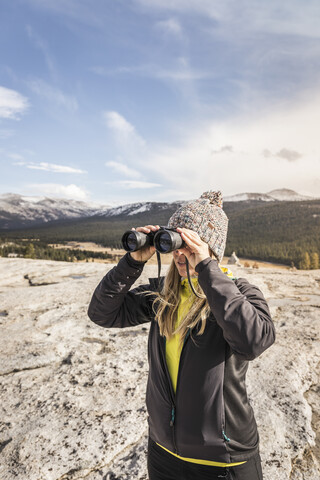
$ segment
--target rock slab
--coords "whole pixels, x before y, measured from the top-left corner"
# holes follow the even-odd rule
[[[103,329],[91,323],[87,316],[87,307],[95,286],[112,265],[88,263],[72,263],[0,258],[0,480],[26,479],[31,480],[146,480],[147,423],[145,404],[145,393],[147,374],[147,347],[148,325],[126,329]],[[233,272],[259,286],[268,300],[277,331],[277,342],[259,358],[251,363],[248,374],[248,389],[259,427],[265,480],[320,480],[320,422],[319,357],[320,270],[310,272],[263,269],[255,270],[232,267]],[[147,266],[138,282],[145,282],[149,276],[156,276],[156,266]]]

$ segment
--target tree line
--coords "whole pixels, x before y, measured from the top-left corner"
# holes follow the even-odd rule
[[[276,263],[280,263],[303,270],[316,269],[320,269],[319,253],[314,251],[308,252],[298,247],[286,249],[285,245],[281,244],[267,245],[255,245],[251,243],[241,245],[241,247],[235,248],[234,244],[228,243],[225,254],[229,257],[234,250],[239,258],[246,258],[254,260],[269,261]],[[111,253],[97,252],[88,250],[63,248],[60,249],[50,246],[44,242],[38,241],[31,242],[27,241],[8,242],[4,241],[0,246],[0,257],[7,257],[11,254],[16,255],[20,257],[34,259],[41,259],[70,262],[79,261],[88,261],[91,259],[101,259],[111,261],[117,261],[119,257]]]
[[[227,257],[235,250],[238,257],[283,264],[301,269],[307,269],[320,268],[319,262],[320,252],[320,199],[310,201],[286,202],[226,202],[224,208],[229,218],[229,228],[226,249]],[[29,243],[34,243],[37,258],[59,259],[68,261],[75,255],[82,259],[87,254],[80,250],[77,254],[73,249],[69,252],[59,250],[49,251],[45,245],[40,248],[41,242],[48,244],[76,241],[83,242],[88,241],[108,247],[121,248],[121,237],[126,230],[140,225],[153,224],[166,225],[176,206],[164,210],[143,212],[135,215],[121,215],[110,217],[95,217],[51,222],[45,225],[26,229],[6,231],[0,232],[0,241],[5,239],[20,242],[24,239],[29,239]],[[97,252],[90,252],[87,256],[101,258]],[[39,238],[40,242],[34,242],[33,238]]]
[[[60,249],[50,246],[43,242],[36,241],[32,242],[27,241],[9,242],[4,242],[0,246],[0,257],[7,257],[11,255],[16,255],[19,257],[34,259],[40,259],[71,262],[78,261],[88,261],[91,259],[102,259],[112,261],[117,258],[112,254],[79,249],[72,249],[66,248]]]

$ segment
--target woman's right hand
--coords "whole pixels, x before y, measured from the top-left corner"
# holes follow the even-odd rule
[[[154,246],[146,246],[134,252],[130,252],[131,257],[135,260],[137,261],[144,262],[148,261],[154,254],[156,250]],[[142,227],[132,228],[132,230],[142,232],[147,234],[151,232],[151,231],[155,232],[160,229],[160,225],[149,225]]]

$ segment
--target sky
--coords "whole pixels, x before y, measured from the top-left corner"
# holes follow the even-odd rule
[[[224,196],[247,192],[265,193],[277,188],[289,188],[303,194],[320,197],[320,0],[155,0],[0,0],[0,194],[11,192],[23,195],[58,197],[110,205],[147,201],[170,201],[197,198],[206,190],[221,190]]]

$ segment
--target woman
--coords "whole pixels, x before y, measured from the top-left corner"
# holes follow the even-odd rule
[[[262,476],[257,427],[246,393],[245,378],[249,360],[253,360],[274,342],[275,332],[267,304],[260,290],[243,279],[234,279],[219,266],[225,248],[228,220],[223,210],[221,192],[204,192],[200,199],[182,206],[170,219],[168,225],[180,234],[185,246],[173,252],[173,260],[166,276],[159,286],[155,279],[151,279],[150,284],[129,290],[142,272],[144,265],[156,251],[152,246],[126,254],[115,268],[111,269],[95,290],[88,312],[92,321],[104,327],[127,327],[150,322],[148,350],[149,373],[146,397],[149,427],[148,468],[150,480],[189,479],[193,480],[222,478],[241,480],[261,480]],[[186,258],[188,263],[193,286],[200,298],[194,295],[188,283]],[[158,231],[159,226],[150,225],[136,229],[145,233]]]

